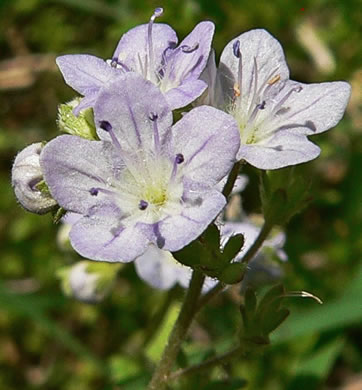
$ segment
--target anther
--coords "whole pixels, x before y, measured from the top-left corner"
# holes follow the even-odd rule
[[[149,119],[152,121],[156,121],[158,118],[158,114],[153,112],[152,111],[149,115]]]
[[[198,49],[199,47],[199,43],[196,42],[193,46],[184,45],[180,46],[180,48],[183,53],[191,53]]]
[[[162,7],[158,7],[154,10],[154,14],[153,15],[155,18],[161,16],[163,13],[163,9]]]
[[[240,50],[240,41],[238,40],[234,42],[233,47],[233,53],[235,57],[240,58],[241,53]]]
[[[184,158],[183,154],[179,153],[178,153],[175,158],[175,160],[176,164],[180,164],[184,162]]]
[[[144,200],[142,200],[140,201],[138,206],[141,211],[142,209],[142,211],[147,209],[148,205],[148,202]]]
[[[98,189],[93,187],[93,189],[92,187],[89,191],[92,196],[97,196],[99,192],[99,191]]]
[[[99,125],[101,129],[102,129],[107,132],[110,132],[112,130],[112,126],[108,121],[104,120],[102,120]]]
[[[277,74],[268,81],[267,84],[272,85],[279,81],[281,78],[282,77],[278,74]]]
[[[150,19],[148,26],[147,41],[148,39],[148,59],[149,63],[148,64],[150,71],[149,77],[152,79],[154,78],[155,69],[154,60],[153,42],[152,35],[152,29],[155,19],[163,14],[163,8],[159,7],[155,9],[153,14]],[[146,75],[147,77],[147,69],[145,69]]]
[[[118,62],[116,58],[113,58],[110,65],[112,66],[110,67],[117,68]]]
[[[261,110],[265,109],[266,101],[264,100],[263,99],[262,103],[258,104],[257,107],[257,108]]]

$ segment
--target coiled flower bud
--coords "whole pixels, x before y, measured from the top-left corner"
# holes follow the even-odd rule
[[[40,142],[29,145],[18,154],[15,159],[12,170],[12,184],[16,196],[20,204],[28,211],[39,214],[45,214],[54,208],[57,204],[50,194],[50,193],[43,179],[43,174],[40,165],[40,155],[42,151],[43,144]]]

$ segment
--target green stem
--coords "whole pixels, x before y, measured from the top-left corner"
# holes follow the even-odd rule
[[[252,245],[244,255],[240,261],[246,264],[250,262],[257,252],[261,247],[263,243],[268,236],[273,227],[273,224],[265,222],[258,236]]]
[[[205,370],[210,369],[214,367],[219,365],[223,365],[238,357],[243,354],[243,349],[239,346],[223,354],[207,360],[199,364],[191,366],[187,368],[176,371],[170,375],[169,380],[174,380],[181,377],[185,377],[197,373],[199,373]]]
[[[241,164],[241,161],[235,163],[229,175],[226,183],[224,187],[222,192],[225,197],[228,198],[230,195],[233,189],[234,185],[239,173]]]
[[[176,321],[169,337],[168,343],[165,348],[159,364],[146,390],[161,390],[165,389],[171,371],[181,346],[182,342],[186,336],[188,330],[196,311],[196,307],[202,288],[205,277],[200,271],[194,270],[191,281],[178,317]]]

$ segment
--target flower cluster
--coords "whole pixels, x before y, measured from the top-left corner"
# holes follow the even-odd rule
[[[155,286],[165,289],[178,282],[186,287],[191,273],[175,263],[172,253],[180,250],[201,236],[220,214],[227,203],[226,181],[241,159],[259,169],[272,170],[312,160],[320,154],[320,148],[308,140],[308,136],[320,133],[336,125],[343,115],[350,93],[350,86],[343,81],[308,85],[290,80],[282,48],[277,40],[264,30],[255,30],[242,34],[227,44],[222,53],[218,69],[211,46],[214,30],[213,22],[201,22],[179,45],[175,31],[168,25],[154,22],[164,12],[158,7],[147,24],[133,28],[122,36],[111,58],[106,60],[86,54],[59,56],[56,61],[66,83],[82,96],[60,107],[58,122],[61,131],[68,133],[57,137],[46,144],[33,145],[18,155],[13,168],[13,186],[20,203],[31,212],[44,213],[58,205],[63,211],[78,214],[70,232],[71,245],[78,253],[88,259],[111,262],[129,262],[134,260],[140,276]],[[254,229],[245,223],[227,224],[220,228],[223,240],[240,233],[253,237],[247,232]],[[237,261],[252,243],[248,238],[243,248],[239,249],[230,261]],[[173,110],[182,108],[182,118],[173,124]]]

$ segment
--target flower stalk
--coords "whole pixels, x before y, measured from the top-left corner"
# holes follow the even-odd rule
[[[165,389],[168,380],[174,363],[180,349],[182,342],[185,338],[188,330],[196,311],[197,302],[200,295],[205,277],[200,271],[195,270],[193,273],[189,288],[187,291],[181,310],[172,330],[167,344],[165,348],[159,364],[155,371],[150,383],[148,384],[147,390],[161,390]]]

